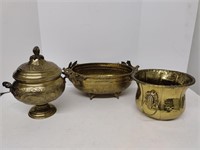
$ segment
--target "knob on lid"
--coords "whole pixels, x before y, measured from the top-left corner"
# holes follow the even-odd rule
[[[40,55],[40,50],[38,46],[35,46],[33,50],[34,55],[31,56],[29,62],[27,62],[19,66],[15,72],[13,74],[13,78],[16,80],[26,83],[38,83],[43,82],[50,81],[56,78],[57,78],[61,75],[62,71],[55,63],[48,61],[47,62],[44,58],[44,56]]]
[[[37,59],[44,59],[44,56],[40,55],[40,50],[38,46],[35,46],[33,49],[34,56],[33,54],[30,58],[30,60]]]

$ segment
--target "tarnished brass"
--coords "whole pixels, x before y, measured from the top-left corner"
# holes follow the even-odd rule
[[[155,119],[162,120],[170,120],[174,119],[178,117],[184,112],[185,106],[185,93],[189,86],[193,85],[195,83],[195,79],[191,75],[184,73],[176,71],[167,70],[161,69],[143,69],[145,70],[140,70],[134,74],[134,79],[137,83],[138,87],[136,95],[136,104],[140,111],[144,113],[148,116]]]
[[[132,76],[135,71],[137,71],[139,66],[133,67],[130,62],[130,61],[125,62],[127,63],[123,62],[121,64],[117,63],[95,63],[77,64],[77,62],[72,63],[72,61],[69,65],[68,68],[63,69],[65,74],[73,84],[76,88],[86,93],[90,96],[90,100],[91,99],[96,96],[109,95],[113,95],[118,98],[121,92],[126,89],[130,85],[132,80]]]
[[[57,65],[52,62],[46,61],[42,55],[40,55],[40,52],[39,47],[35,46],[33,50],[34,54],[35,55],[31,56],[29,62],[23,64],[19,66],[15,72],[13,73],[13,77],[15,80],[12,84],[8,82],[3,82],[3,86],[10,89],[10,91],[14,96],[16,99],[24,103],[32,105],[36,105],[29,111],[29,116],[32,118],[36,119],[40,119],[49,117],[54,114],[56,110],[55,106],[48,104],[50,102],[57,99],[63,92],[65,88],[65,77],[61,76],[62,71]]]

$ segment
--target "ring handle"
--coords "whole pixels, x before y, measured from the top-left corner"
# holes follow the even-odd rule
[[[2,83],[3,86],[10,89],[12,88],[12,84],[9,82],[6,81]],[[1,92],[0,95],[1,96],[7,93],[10,93],[10,91],[6,91],[8,92]]]
[[[1,84],[5,87],[8,88],[12,88],[12,84],[9,82],[5,81]]]

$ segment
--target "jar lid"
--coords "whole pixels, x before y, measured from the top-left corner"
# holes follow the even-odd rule
[[[33,50],[34,55],[31,56],[29,62],[23,64],[19,66],[15,72],[13,74],[13,78],[18,81],[20,81],[24,83],[37,83],[49,81],[53,80],[57,78],[61,75],[62,71],[57,65],[52,62],[44,60],[44,56],[40,55],[40,51],[39,47],[35,46]]]

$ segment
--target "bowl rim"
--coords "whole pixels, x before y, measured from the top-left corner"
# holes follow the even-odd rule
[[[194,84],[195,84],[196,81],[194,77],[191,75],[190,74],[179,71],[167,69],[150,68],[152,69],[142,69],[135,72],[133,76],[133,81],[134,79],[137,83],[146,84],[159,87],[185,87],[190,86]],[[191,80],[190,82],[186,84],[174,85],[162,85],[154,84],[142,81],[135,77],[137,73],[138,74],[139,72],[143,72],[146,71],[165,71],[177,73],[185,75],[191,79]]]
[[[134,75],[134,67],[129,66],[124,64],[116,63],[99,62],[93,62],[95,63],[84,63],[78,64],[72,67],[71,70],[77,74],[81,76],[83,76],[87,78],[104,78],[106,79],[119,77],[128,76],[132,76],[133,73]],[[126,73],[118,74],[107,75],[101,74],[102,75],[95,74],[97,75],[88,75],[81,73],[78,72],[74,70],[75,68],[83,66],[88,66],[86,65],[90,66],[94,66],[97,65],[97,67],[101,65],[105,65],[106,68],[106,65],[111,65],[110,69],[111,68],[114,68],[114,66],[120,66],[130,69],[130,72]]]

